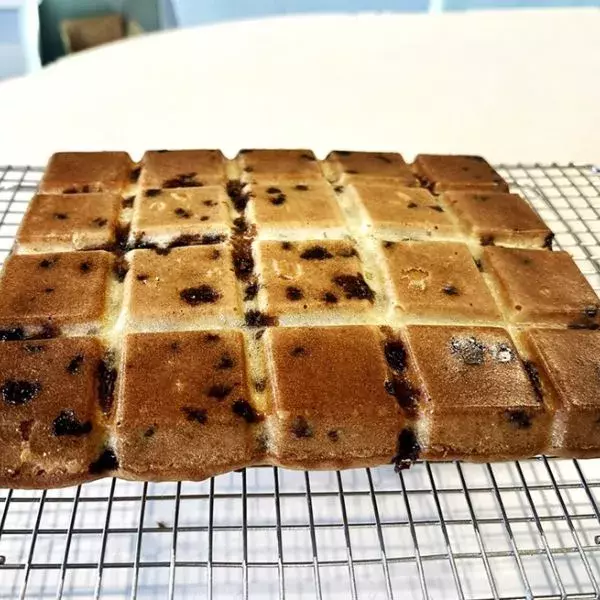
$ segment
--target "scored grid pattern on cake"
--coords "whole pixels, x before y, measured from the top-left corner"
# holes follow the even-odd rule
[[[339,474],[302,474],[263,468],[225,475],[201,484],[137,484],[111,480],[55,492],[8,492],[4,499],[0,541],[21,551],[13,563],[8,552],[1,573],[13,575],[0,590],[5,597],[43,593],[48,597],[80,597],[82,590],[98,589],[102,597],[194,597],[199,583],[214,598],[260,590],[262,597],[296,597],[308,589],[317,597],[344,597],[378,593],[378,597],[422,597],[516,597],[522,596],[590,598],[598,596],[598,547],[594,538],[600,527],[598,461],[571,461],[540,459],[504,465],[421,464],[396,480],[389,469],[370,469]],[[525,195],[556,233],[559,246],[570,251],[596,291],[600,290],[598,230],[600,178],[591,167],[503,167],[500,172]],[[1,239],[6,256],[17,224],[34,187],[18,187],[19,181],[26,181],[26,169],[5,169],[0,187]],[[36,548],[47,538],[67,543],[97,537],[102,543],[88,562],[79,563],[72,555],[37,557]],[[181,542],[187,528],[192,535],[202,532],[209,541],[208,555],[188,561]],[[274,501],[275,517],[272,525],[252,523],[253,502]],[[304,560],[289,559],[300,544],[287,544],[286,534],[298,530],[309,532],[308,555]],[[111,562],[106,555],[107,543],[120,535],[128,536],[132,552]],[[182,523],[181,515],[190,514],[203,501],[208,507],[208,523],[190,525]],[[169,540],[167,558],[153,562],[144,552],[156,547],[155,534]],[[284,507],[293,497],[312,510],[295,524]],[[274,555],[261,562],[253,533],[277,532],[265,542]],[[468,551],[460,547],[452,530],[464,526],[477,532]],[[409,548],[403,556],[393,544],[395,528],[409,532]],[[373,531],[377,557],[364,558],[362,551],[374,540],[357,540],[355,533]],[[237,532],[230,555],[215,556],[226,532]],[[95,529],[79,525],[75,518],[98,511],[103,517]],[[386,499],[413,510],[399,519],[390,518]],[[468,511],[460,519],[448,512],[454,497],[467,502]],[[338,520],[322,519],[315,504],[323,499],[331,515],[343,507]],[[58,528],[55,519],[44,529],[44,517],[60,511],[68,517]],[[441,536],[439,547],[432,551],[430,539],[419,534],[430,529]],[[129,516],[130,526],[109,522],[110,512]],[[479,506],[492,503],[494,516],[481,516]],[[494,527],[511,536],[498,547]],[[87,572],[87,581],[78,589],[73,574]],[[536,525],[528,543],[519,528]],[[323,540],[321,535],[329,530],[341,533],[335,540]],[[40,170],[28,172],[30,182],[39,179]],[[231,514],[229,500],[239,509],[238,519]],[[365,498],[369,504],[354,506],[354,500]],[[426,496],[432,504],[419,513]],[[169,510],[155,512],[156,505],[167,505]],[[148,525],[143,515],[160,520]],[[325,552],[342,551],[333,559]],[[307,570],[304,579],[294,576]],[[511,587],[508,574],[516,576]],[[484,588],[470,588],[478,581]],[[521,505],[516,514],[513,502]]]

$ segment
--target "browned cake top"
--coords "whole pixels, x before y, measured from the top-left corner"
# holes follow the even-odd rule
[[[412,320],[441,319],[449,321],[501,321],[500,313],[466,245],[461,243],[447,242],[399,242],[395,243],[385,243],[383,248],[388,264],[396,305],[406,317]]]
[[[100,378],[103,368],[103,348],[97,340],[90,338],[71,338],[71,339],[18,342],[3,345],[0,355],[0,434],[3,444],[3,451],[0,461],[17,468],[21,457],[24,462],[33,462],[45,469],[45,464],[58,460],[60,465],[67,470],[74,466],[70,463],[90,462],[89,455],[95,452],[98,442],[94,441],[90,447],[90,440],[98,440],[101,433],[96,414],[106,399],[101,396]]]
[[[124,189],[130,180],[133,164],[128,154],[124,152],[98,152],[80,153],[63,152],[52,155],[39,186],[40,193],[49,193],[58,194],[62,193],[119,192]]]
[[[337,179],[342,183],[348,183],[354,180],[369,179],[394,181],[397,185],[412,186],[418,182],[401,155],[397,153],[386,152],[333,151],[327,157],[327,162]]]
[[[146,151],[141,163],[141,172],[139,176],[139,184],[142,189],[181,188],[223,184],[226,176],[225,159],[220,150],[176,150],[162,151]]]
[[[412,325],[407,327],[409,344],[430,401],[430,410],[451,410],[464,409],[475,410],[491,406],[508,408],[539,407],[539,401],[509,334],[504,329],[484,327],[441,327]]]
[[[456,237],[456,231],[454,225],[436,199],[429,191],[421,188],[410,188],[393,185],[383,185],[366,181],[355,181],[348,189],[350,193],[354,193],[364,214],[361,224],[373,230],[381,237],[386,237],[391,239],[412,238],[419,239]]]
[[[4,274],[0,282],[0,330],[23,325],[38,325],[52,329],[66,325],[82,325],[91,328],[99,326],[103,317],[106,305],[110,269],[113,262],[113,256],[105,251],[89,252],[28,255],[14,255],[6,261]]]
[[[212,186],[208,187],[186,188],[162,190],[159,194],[147,194],[142,191],[138,194],[133,209],[131,237],[135,240],[175,239],[182,235],[202,235],[212,232],[216,232],[228,235],[231,224],[229,213],[229,200],[223,186]]]
[[[478,192],[450,191],[443,194],[440,199],[443,205],[457,216],[464,232],[479,240],[482,245],[490,245],[496,243],[507,245],[529,245],[548,246],[552,240],[552,233],[541,219],[525,201],[518,195],[499,192]]]
[[[566,409],[579,408],[600,409],[600,331],[581,331],[532,329],[527,332],[527,338],[533,347],[535,353],[558,396],[559,401]]]
[[[384,354],[384,337],[376,327],[345,326],[341,327],[299,328],[276,328],[267,333],[273,382],[275,411],[303,415],[337,415],[341,421],[353,414],[360,414],[365,418],[376,416],[388,416],[392,418],[398,414],[399,408],[395,399],[385,388],[389,376]]]
[[[254,219],[260,231],[264,231],[264,235],[269,235],[268,231],[276,228],[287,231],[295,229],[300,230],[313,230],[318,237],[322,237],[318,230],[344,228],[345,224],[341,211],[332,188],[326,181],[322,180],[308,183],[277,183],[277,185],[263,185],[255,184],[250,187],[250,196],[249,211]],[[310,239],[310,235],[302,231],[302,237]]]
[[[493,280],[502,302],[504,312],[511,321],[518,323],[559,323],[577,327],[589,326],[600,323],[600,301],[587,281],[569,254],[565,252],[547,252],[532,250],[488,247],[483,250],[483,263],[485,270]]]
[[[160,427],[195,427],[202,436],[202,427],[213,422],[242,423],[246,422],[237,403],[249,404],[250,398],[247,387],[244,342],[240,331],[196,331],[147,334],[131,334],[125,337],[123,361],[124,368],[120,393],[121,404],[118,417],[122,427],[126,429],[133,427],[143,435],[151,435]]]
[[[300,149],[294,150],[247,149],[240,151],[238,157],[243,173],[243,181],[254,181],[261,183],[293,181],[297,183],[303,183],[323,179],[323,174],[313,151]]]
[[[375,294],[365,279],[362,265],[355,246],[349,241],[334,241],[304,242],[266,242],[260,244],[259,252],[262,266],[264,309],[268,312],[293,321],[294,317],[304,313],[321,314],[321,319],[333,318],[339,311],[360,314],[371,309],[375,298]]]
[[[240,311],[230,249],[223,245],[174,248],[166,254],[160,254],[152,250],[135,250],[130,255],[130,267],[126,278],[125,307],[132,326],[154,329],[173,328],[180,324],[190,325],[203,319],[216,325],[231,324]]]
[[[115,241],[115,234],[121,199],[117,194],[100,193],[59,195],[55,194],[38,194],[32,199],[29,210],[24,217],[17,239],[18,246],[39,252],[46,250],[77,250],[107,247]]]
[[[479,156],[449,155],[419,154],[416,158],[412,168],[424,184],[431,188],[434,193],[438,193],[448,190],[462,189],[495,191],[508,191],[508,187],[501,177],[489,164],[485,159]]]

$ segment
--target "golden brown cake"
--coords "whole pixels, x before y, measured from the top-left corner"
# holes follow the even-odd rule
[[[413,164],[413,170],[424,186],[429,188],[436,194],[449,190],[475,190],[508,192],[507,184],[485,159],[479,156],[419,154]]]
[[[419,155],[413,166],[415,179],[399,154],[335,151],[321,162],[308,150],[250,150],[228,160],[219,150],[148,151],[137,164],[125,152],[55,154],[26,214],[0,280],[0,486],[55,488],[107,476],[149,481],[194,480],[255,464],[324,469],[391,464],[402,470],[418,459],[507,460],[547,453],[568,457],[600,456],[600,299],[568,253],[550,251],[551,232],[523,199],[513,194],[488,163],[476,157]]]

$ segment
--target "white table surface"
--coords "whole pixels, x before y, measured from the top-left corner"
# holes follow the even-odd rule
[[[333,148],[401,150],[408,159],[418,151],[482,153],[495,162],[546,161],[594,163],[600,161],[600,9],[552,10],[390,15],[333,15],[285,17],[230,23],[146,35],[69,57],[27,78],[0,83],[0,163],[41,164],[57,149],[125,149],[138,158],[145,148],[220,147],[232,155],[241,147],[312,147],[321,155]]]

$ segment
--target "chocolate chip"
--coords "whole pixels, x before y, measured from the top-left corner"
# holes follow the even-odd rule
[[[375,295],[373,291],[366,282],[361,274],[357,273],[356,275],[339,275],[334,277],[332,281],[342,289],[347,299],[364,299],[373,302]]]
[[[266,192],[269,194],[280,194],[283,192],[279,188],[271,186],[272,187],[267,188]]]
[[[265,391],[267,382],[266,379],[262,379],[254,382],[254,387],[256,391],[260,393]]]
[[[215,366],[215,368],[221,370],[225,370],[233,368],[235,363],[233,359],[227,354],[224,354],[220,359],[218,363]]]
[[[39,266],[41,268],[47,269],[51,268],[55,265],[59,258],[55,257],[51,259],[44,259],[40,261]]]
[[[147,428],[143,435],[145,438],[149,438],[153,436],[155,434],[157,425],[151,425],[151,426]]]
[[[452,338],[450,345],[451,353],[455,355],[467,365],[479,365],[483,364],[485,347],[483,343],[478,340],[474,337],[468,337],[464,338]]]
[[[415,434],[413,430],[408,428],[403,430],[398,434],[396,449],[396,454],[392,459],[396,473],[397,472],[408,468],[418,459],[421,449]]]
[[[264,335],[265,331],[264,327],[263,329],[259,329],[255,334],[254,337],[256,341],[261,340]]]
[[[204,340],[207,342],[211,343],[216,342],[220,340],[220,336],[218,334],[210,333],[206,333],[204,336]]]
[[[196,174],[195,172],[180,174],[172,178],[163,181],[162,187],[169,189],[175,188],[194,187],[203,187],[203,183],[195,178]]]
[[[79,374],[84,361],[84,357],[83,354],[78,354],[70,361],[66,368],[67,372],[72,375]]]
[[[277,325],[277,321],[276,317],[271,316],[261,312],[257,310],[250,310],[245,313],[245,324],[249,327],[264,327],[273,326]]]
[[[384,245],[385,248],[390,248],[394,246],[395,244],[395,242],[389,241],[385,241],[383,245]]]
[[[149,275],[144,273],[136,275],[136,279],[139,281],[146,281],[149,279]]]
[[[183,301],[192,306],[196,306],[200,304],[210,303],[214,303],[222,296],[209,285],[202,284],[201,286],[186,288],[180,291],[179,296]]]
[[[536,398],[539,402],[543,402],[543,390],[538,370],[536,366],[533,362],[529,361],[523,361],[523,366],[532,385]]]
[[[328,291],[323,294],[323,301],[330,304],[334,304],[338,302],[338,300],[337,296],[333,293]]]
[[[12,406],[19,406],[27,404],[33,400],[40,392],[42,388],[41,384],[36,381],[14,380],[6,380],[0,387],[0,394],[5,403]]]
[[[290,351],[290,355],[293,356],[299,356],[304,355],[306,354],[306,350],[304,347],[298,346],[296,347],[295,347]]]
[[[28,420],[22,421],[19,425],[19,430],[21,437],[23,441],[29,441],[32,427],[34,422],[33,418]]]
[[[241,216],[233,220],[234,230],[235,228],[236,233],[241,234],[245,233],[248,229],[248,224],[246,220],[243,216]]]
[[[594,318],[598,316],[599,310],[599,308],[595,306],[588,306],[590,307],[585,307],[582,312],[584,316],[590,318]]]
[[[339,432],[336,430],[331,430],[327,432],[327,434],[328,438],[333,442],[337,442],[339,439]]]
[[[298,184],[294,186],[295,189],[299,191],[307,191],[309,190],[309,186],[305,184]]]
[[[252,275],[254,268],[254,259],[252,255],[252,241],[246,238],[234,239],[233,244],[232,255],[233,259],[234,271],[238,279],[247,280]]]
[[[397,373],[402,373],[405,369],[407,365],[407,354],[403,343],[397,340],[385,342],[384,349],[384,353],[386,361],[390,368]]]
[[[208,397],[221,401],[229,395],[233,389],[233,387],[228,385],[220,384],[214,384],[208,389],[206,393]]]
[[[481,236],[480,241],[481,245],[484,246],[494,245],[494,236],[492,235],[485,235]]]
[[[553,249],[553,241],[555,236],[554,233],[549,233],[545,236],[543,244],[543,248],[551,250]]]
[[[181,348],[180,343],[177,341],[175,341],[170,344],[170,349],[174,352],[179,352]]]
[[[56,436],[73,436],[78,437],[89,434],[92,429],[92,425],[91,421],[82,422],[77,419],[73,410],[69,409],[65,410],[62,410],[53,422],[53,434]]]
[[[289,300],[293,301],[297,301],[303,298],[303,293],[301,289],[297,287],[293,286],[288,286],[286,289],[286,296]]]
[[[528,429],[532,426],[531,417],[523,410],[506,410],[504,414],[509,423],[518,429]]]
[[[253,282],[246,286],[244,292],[244,301],[248,301],[253,300],[256,296],[258,292],[259,288],[259,286],[258,282]]]
[[[129,178],[130,182],[134,183],[138,181],[141,171],[141,166],[136,166],[130,171],[130,175]]]
[[[63,194],[73,194],[78,193],[78,189],[76,187],[72,186],[70,187],[64,188],[62,191]]]
[[[53,293],[55,288],[51,287],[46,287],[48,288],[44,288],[44,292],[47,294]]]
[[[182,412],[184,412],[188,421],[194,421],[201,424],[205,424],[207,420],[207,411],[204,409],[200,409],[189,407],[182,407]]]
[[[351,246],[345,246],[347,247],[343,247],[336,252],[336,255],[340,257],[348,258],[353,257],[358,255],[358,254],[355,248]]]
[[[286,201],[286,197],[284,194],[280,194],[270,199],[270,202],[274,205],[279,206],[285,203]]]
[[[211,253],[211,258],[212,260],[216,260],[220,258],[221,254],[220,250],[218,249],[213,249],[213,250]]]
[[[163,190],[156,188],[152,188],[145,190],[144,195],[147,197],[155,197],[161,194]]]
[[[114,262],[112,267],[113,273],[118,282],[122,283],[124,281],[129,269],[129,264],[125,258],[126,257],[118,257]]]
[[[217,203],[215,200],[211,199],[207,199],[203,201],[203,205],[207,206],[208,207],[213,207],[217,205]]]
[[[98,475],[119,469],[119,462],[113,448],[105,448],[97,459],[89,465],[89,473],[91,474]]]
[[[344,191],[344,186],[340,185],[336,185],[335,187],[334,185],[334,191],[339,194],[343,193]]]
[[[249,196],[244,190],[244,184],[239,180],[229,180],[226,186],[227,192],[234,205],[235,208],[240,212],[244,211],[249,200]]]
[[[291,243],[287,241],[285,241],[281,243],[281,247],[282,249],[287,251],[292,249],[292,247],[293,247]]]
[[[254,171],[254,167],[252,166],[246,166],[243,168],[244,172],[251,173]]]
[[[43,345],[26,344],[24,347],[25,352],[29,353],[30,354],[36,354],[45,351],[45,346]]]
[[[239,399],[234,402],[232,406],[232,410],[234,414],[244,419],[248,423],[256,423],[263,420],[263,416],[256,412],[255,410],[249,402],[243,399]]]
[[[413,388],[405,377],[394,377],[393,379],[384,381],[384,387],[387,393],[394,396],[398,404],[408,416],[413,416],[416,411],[419,392]]]
[[[92,219],[91,223],[99,228],[106,226],[108,222],[107,218],[97,217],[93,219]]]
[[[307,260],[323,260],[333,258],[333,255],[324,247],[319,245],[315,245],[309,247],[303,251],[300,255],[301,258]]]
[[[127,224],[117,224],[115,231],[115,251],[120,252],[125,252],[127,249],[128,240],[131,226],[128,222]]]
[[[407,204],[407,208],[411,209],[416,208],[417,208],[418,205],[415,202],[411,201]]]
[[[298,438],[309,438],[313,436],[313,430],[307,421],[305,417],[301,416],[297,416],[292,423],[291,428],[292,433]]]
[[[188,219],[192,216],[191,212],[181,207],[176,207],[178,208],[174,209],[174,214],[178,217],[184,219]]]
[[[433,206],[429,206],[429,208],[437,212],[443,213],[444,211],[444,209],[440,206],[434,205],[436,206],[431,205]]]
[[[209,217],[205,215],[204,215],[200,217],[200,221],[205,222],[209,220]]]
[[[484,271],[482,261],[479,259],[474,259],[476,266],[480,272],[482,272]]]
[[[98,391],[100,406],[104,413],[109,413],[112,407],[114,395],[114,388],[117,375],[117,371],[114,365],[114,357],[111,352],[106,354],[105,358],[99,360],[97,367]]]
[[[447,284],[449,285],[444,285],[442,289],[443,293],[444,293],[450,296],[456,296],[460,295],[458,290],[455,286],[451,285]]]
[[[89,273],[92,269],[92,265],[89,261],[85,261],[81,263],[80,262],[79,269],[80,271],[85,274]]]
[[[56,220],[66,220],[69,218],[67,213],[54,213],[53,215]]]

